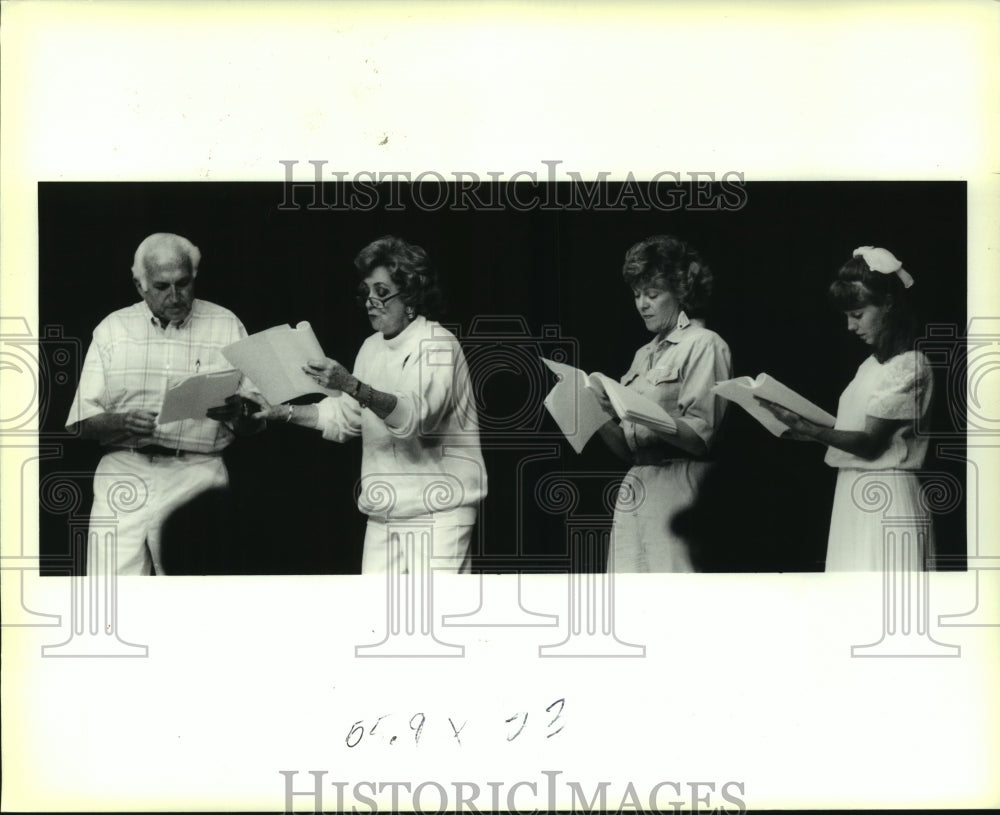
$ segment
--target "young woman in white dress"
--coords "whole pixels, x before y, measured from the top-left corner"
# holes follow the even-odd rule
[[[925,355],[913,349],[916,327],[909,290],[914,280],[887,249],[865,246],[855,250],[851,259],[842,266],[830,288],[831,300],[846,316],[848,330],[873,349],[839,399],[835,428],[821,427],[780,406],[759,400],[790,428],[783,438],[820,442],[828,447],[824,462],[838,470],[826,559],[826,571],[924,569],[934,546],[931,520],[921,497],[917,472],[922,466],[927,452],[927,436],[917,432],[917,427],[925,427],[932,399],[932,373]]]

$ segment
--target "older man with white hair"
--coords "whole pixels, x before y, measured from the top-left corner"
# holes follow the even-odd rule
[[[250,418],[250,401],[240,394],[204,418],[157,424],[157,415],[169,380],[192,374],[229,369],[220,349],[247,336],[243,325],[230,310],[194,297],[194,286],[201,257],[198,248],[183,236],[157,232],[139,243],[131,275],[142,301],[112,313],[95,328],[66,427],[79,426],[81,436],[98,440],[106,449],[95,473],[91,529],[95,531],[95,521],[117,517],[117,546],[108,551],[95,533],[90,534],[89,573],[164,574],[160,526],[173,511],[207,490],[228,485],[228,475],[220,453],[238,435],[258,430],[261,423]],[[109,503],[115,486],[124,476],[134,476],[144,488],[134,511],[117,512]]]

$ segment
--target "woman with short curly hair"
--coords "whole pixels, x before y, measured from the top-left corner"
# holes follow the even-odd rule
[[[619,572],[694,572],[690,538],[675,526],[678,515],[692,507],[711,468],[710,451],[725,410],[724,401],[711,394],[711,387],[732,375],[730,350],[721,337],[704,326],[703,318],[712,288],[712,272],[698,251],[676,237],[663,235],[647,238],[628,249],[622,275],[633,294],[637,311],[654,338],[639,349],[621,383],[660,405],[676,422],[677,432],[672,435],[632,421],[610,421],[599,430],[602,438],[617,455],[632,464],[617,502],[607,570]]]
[[[362,344],[352,373],[334,359],[312,360],[304,370],[325,388],[341,391],[343,396],[329,397],[316,405],[266,407],[260,416],[318,429],[327,440],[342,442],[361,435],[363,446],[359,509],[368,516],[361,573],[415,573],[427,570],[461,572],[469,571],[470,543],[479,503],[486,493],[487,479],[480,447],[477,412],[464,355],[456,337],[433,319],[441,302],[436,275],[423,248],[388,235],[369,244],[354,259],[359,278],[358,303],[365,308],[374,332]]]
[[[371,243],[360,251],[353,262],[359,276],[358,295],[362,304],[368,296],[368,286],[365,281],[377,268],[383,267],[396,287],[403,303],[406,316],[412,320],[414,315],[419,314],[429,319],[435,319],[439,316],[443,301],[436,274],[424,249],[393,236],[386,236]]]

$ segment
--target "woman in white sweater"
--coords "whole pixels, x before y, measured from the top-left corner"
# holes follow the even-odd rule
[[[366,246],[354,260],[359,275],[358,300],[366,309],[374,332],[363,343],[351,372],[333,359],[311,360],[305,370],[321,385],[344,393],[313,405],[267,407],[257,415],[320,430],[326,440],[343,442],[360,435],[363,446],[359,509],[368,516],[361,573],[397,572],[408,573],[430,567],[437,571],[468,572],[470,542],[479,504],[487,491],[487,479],[480,447],[477,412],[464,355],[455,336],[431,318],[440,300],[436,279],[424,249],[388,235]]]

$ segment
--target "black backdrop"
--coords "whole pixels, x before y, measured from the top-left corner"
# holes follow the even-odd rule
[[[450,309],[441,321],[455,328],[465,347],[479,398],[490,491],[481,512],[473,567],[488,571],[601,568],[602,563],[567,560],[566,521],[603,524],[610,520],[599,485],[625,470],[595,439],[579,457],[565,444],[540,404],[548,383],[534,355],[561,349],[583,369],[620,376],[647,337],[619,274],[625,250],[648,234],[673,233],[699,247],[715,271],[718,286],[709,323],[730,344],[737,376],[767,371],[830,411],[866,352],[825,300],[825,285],[858,244],[891,248],[914,276],[927,322],[964,328],[966,320],[966,185],[959,182],[756,182],[746,184],[739,209],[688,206],[671,210],[623,206],[516,206],[497,185],[488,196],[505,203],[497,209],[416,206],[407,187],[379,187],[377,206],[310,210],[310,189],[297,190],[298,208],[282,208],[287,191],[282,183],[49,183],[39,184],[39,317],[47,360],[56,348],[70,349],[70,368],[80,365],[93,328],[107,313],[137,300],[129,272],[135,247],[151,231],[172,231],[189,237],[203,251],[196,296],[233,309],[251,333],[282,323],[310,320],[327,354],[349,365],[370,327],[354,300],[353,257],[362,246],[383,234],[396,234],[425,247],[439,271]],[[208,494],[171,520],[166,531],[170,571],[179,573],[286,574],[358,572],[364,519],[352,503],[360,466],[360,444],[334,445],[305,429],[280,425],[232,445],[226,453],[232,483],[228,493]],[[820,446],[777,441],[736,407],[730,411],[717,451],[720,466],[702,504],[688,521],[699,533],[698,564],[709,571],[821,571],[835,475],[823,462]],[[59,435],[75,390],[75,375],[43,377],[42,441],[59,452],[42,460],[41,541],[44,573],[61,573],[72,567],[70,538],[87,524],[89,479],[99,455],[96,444]],[[964,505],[936,519],[939,548],[961,569],[965,546]],[[570,516],[543,509],[536,490],[559,473],[580,487]],[[569,201],[565,183],[558,188],[520,186],[519,201]],[[76,483],[83,499],[70,507],[45,494],[60,479]],[[942,378],[934,421],[942,431],[950,426]],[[963,466],[931,456],[926,468],[949,471],[964,481]],[[327,186],[324,201],[344,201],[352,188]]]

